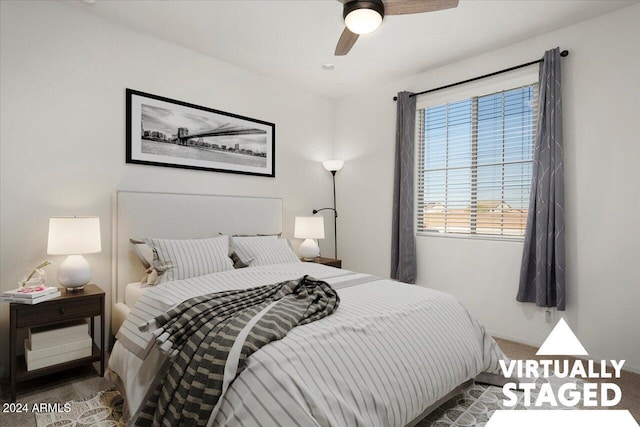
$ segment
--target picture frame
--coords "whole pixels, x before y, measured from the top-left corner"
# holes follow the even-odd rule
[[[270,177],[275,177],[275,124],[260,120],[143,92],[126,88],[126,163],[200,170]]]

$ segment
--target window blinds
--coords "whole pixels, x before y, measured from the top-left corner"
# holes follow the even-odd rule
[[[517,88],[418,110],[417,115],[417,160],[418,164],[417,207],[417,232],[421,234],[433,232],[484,235],[523,236],[525,230],[532,170],[532,156],[537,114],[537,83]]]

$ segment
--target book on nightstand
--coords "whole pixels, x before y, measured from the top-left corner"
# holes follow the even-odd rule
[[[34,299],[59,291],[58,287],[41,285],[42,286],[30,287],[23,287],[3,292],[1,296],[4,297],[20,298],[29,299]]]
[[[75,342],[84,339],[88,336],[88,325],[86,320],[82,319],[77,321],[69,322],[62,324],[49,325],[40,327],[29,328],[28,333],[28,338],[31,350],[41,350],[55,346]]]
[[[52,288],[56,291],[47,293],[43,295],[35,297],[27,297],[20,295],[12,295],[5,293],[0,296],[0,302],[4,302],[24,304],[32,305],[59,297],[62,293],[56,288]]]
[[[92,355],[92,339],[86,332],[84,337],[79,340],[65,343],[44,348],[40,350],[33,350],[29,339],[25,339],[24,345],[25,347],[25,359],[28,371],[39,369],[77,359],[88,357]]]

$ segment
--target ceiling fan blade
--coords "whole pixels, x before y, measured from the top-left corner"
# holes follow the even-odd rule
[[[402,15],[436,11],[458,7],[458,0],[383,0],[385,11],[385,15]]]
[[[351,49],[357,40],[360,35],[351,32],[346,26],[343,32],[338,41],[335,51],[335,56],[342,56],[347,54]]]

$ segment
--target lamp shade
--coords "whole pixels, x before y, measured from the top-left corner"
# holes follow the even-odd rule
[[[97,253],[101,251],[100,221],[98,217],[51,217],[49,221],[49,228],[47,253],[51,255],[79,255],[84,254]]]
[[[333,172],[338,171],[342,168],[344,164],[344,160],[328,160],[322,162],[324,168],[328,171]]]
[[[294,237],[304,239],[324,239],[324,218],[320,216],[315,217],[295,217],[295,224]]]

